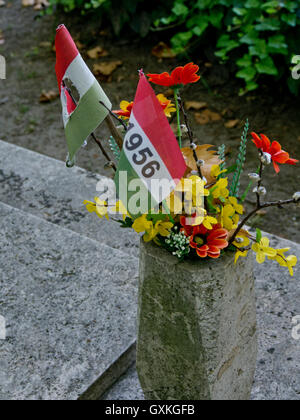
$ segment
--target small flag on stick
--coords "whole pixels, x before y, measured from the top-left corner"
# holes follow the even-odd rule
[[[69,153],[68,160],[73,163],[76,154],[88,138],[104,120],[107,117],[112,106],[108,98],[94,76],[85,63],[80,54],[68,30],[64,25],[60,25],[57,29],[56,40],[55,44],[56,48],[56,72],[62,106],[63,120]],[[72,94],[72,86],[76,89],[79,99],[75,100]],[[104,103],[107,108],[100,105],[100,101]]]
[[[130,214],[134,217],[148,212],[166,199],[174,189],[186,171],[186,164],[175,136],[156,96],[145,75],[141,73],[138,87],[123,147],[115,180],[118,195]],[[139,201],[139,203],[135,212],[135,201]],[[140,190],[137,198],[136,187]]]

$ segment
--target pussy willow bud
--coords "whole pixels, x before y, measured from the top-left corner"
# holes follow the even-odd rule
[[[206,185],[207,183],[207,179],[208,178],[204,177],[202,178],[205,183]]]
[[[255,187],[253,191],[253,192],[263,196],[267,194],[267,192],[266,188],[261,186],[262,187],[257,188],[259,187]]]
[[[260,157],[262,163],[267,166],[268,165],[270,165],[272,161],[272,156],[268,153],[264,152],[266,153],[263,153]]]
[[[237,237],[235,240],[236,242],[240,244],[241,243],[243,243],[243,238]]]
[[[195,143],[191,143],[191,146],[190,144],[191,149],[196,150],[197,149],[197,145]]]
[[[255,173],[249,173],[248,175],[250,179],[254,181],[259,182],[261,178],[260,178],[259,174]]]
[[[188,133],[188,129],[186,125],[184,123],[183,125],[182,123],[181,128],[183,134],[187,134]]]
[[[293,198],[295,201],[296,202],[300,202],[300,192],[296,192],[293,196]]]
[[[204,166],[205,162],[205,161],[201,159],[197,161],[197,166],[200,167]]]
[[[191,174],[194,176],[195,176],[199,175],[198,171],[193,170],[192,172],[191,170]]]

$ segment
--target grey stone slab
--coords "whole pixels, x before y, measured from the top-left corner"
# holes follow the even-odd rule
[[[133,363],[132,355],[125,354],[135,341],[137,301],[137,259],[66,229],[59,227],[6,205],[0,203],[0,315],[6,319],[7,333],[7,340],[0,340],[0,399],[16,400],[20,399],[35,400],[72,400],[84,395],[98,400],[105,390],[101,386],[101,377],[116,362],[119,376]],[[118,363],[120,356],[126,362],[122,368]],[[106,387],[112,385],[105,376]]]
[[[87,212],[83,204],[84,200],[93,200],[97,194],[96,183],[106,178],[99,175],[93,174],[77,167],[68,169],[64,163],[56,160],[2,141],[0,141],[0,201],[34,215],[55,224],[65,227],[90,238],[106,244],[114,248],[138,257],[139,238],[136,233],[128,229],[120,229],[119,224],[113,221],[101,220],[95,214],[91,215]]]
[[[280,268],[275,262],[269,261],[262,265],[255,265],[259,346],[256,374],[252,392],[252,400],[300,400],[300,340],[295,340],[292,336],[293,325],[292,320],[295,316],[300,315],[300,289],[299,285],[300,275],[300,266],[296,268],[294,278],[290,277],[286,269]],[[135,368],[133,366],[112,388],[103,398],[109,400],[140,400],[143,394]],[[291,247],[291,252],[298,257],[300,264],[300,245],[268,234],[272,242],[272,246],[278,248]]]

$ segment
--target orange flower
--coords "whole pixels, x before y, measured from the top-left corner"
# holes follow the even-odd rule
[[[124,118],[125,119],[129,119],[133,108],[133,102],[123,101],[120,104],[120,110],[113,111],[115,114],[119,116]]]
[[[202,225],[193,227],[186,224],[186,218],[182,216],[180,222],[183,227],[182,231],[190,238],[190,247],[196,250],[197,254],[200,258],[204,258],[208,257],[216,259],[220,257],[222,249],[228,248],[228,231],[224,229],[218,224],[213,226],[211,231],[209,230]]]
[[[280,172],[280,169],[277,163],[284,164],[296,165],[299,161],[295,159],[290,158],[290,154],[283,150],[281,146],[277,141],[271,142],[268,137],[263,134],[259,137],[255,132],[251,133],[253,138],[252,140],[256,147],[266,153],[270,154],[272,159],[275,171],[278,173]]]
[[[167,117],[171,117],[171,113],[176,111],[176,109],[173,104],[172,101],[167,99],[163,94],[160,94],[156,96],[161,105],[164,112]],[[122,101],[120,105],[120,110],[113,111],[114,113],[120,117],[123,117],[124,119],[128,119],[130,118],[133,107],[134,102]]]
[[[148,74],[149,81],[153,83],[161,86],[172,87],[180,87],[180,86],[198,82],[201,77],[196,74],[199,70],[199,67],[193,63],[189,63],[183,67],[178,67],[170,74],[166,72],[161,74]]]

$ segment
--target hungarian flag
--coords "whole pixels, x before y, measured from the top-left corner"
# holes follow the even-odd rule
[[[63,121],[64,125],[69,153],[69,160],[73,161],[76,154],[91,134],[103,121],[108,116],[108,110],[98,102],[102,101],[111,110],[111,103],[100,86],[96,79],[83,60],[70,34],[64,25],[60,25],[57,29],[55,45],[56,47],[56,72],[62,106]]]
[[[127,132],[124,140],[124,144],[115,179],[117,194],[131,216],[138,216],[149,212],[169,196],[185,173],[186,169],[186,164],[175,136],[156,96],[145,75],[141,74],[140,80],[135,98]]]

